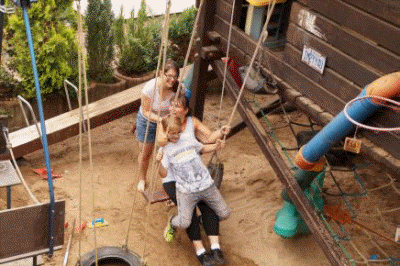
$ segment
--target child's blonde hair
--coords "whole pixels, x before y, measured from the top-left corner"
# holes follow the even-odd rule
[[[177,116],[172,114],[168,114],[167,116],[162,119],[161,124],[163,128],[164,131],[168,131],[177,130],[180,132],[182,131],[182,127],[183,123],[181,119]]]

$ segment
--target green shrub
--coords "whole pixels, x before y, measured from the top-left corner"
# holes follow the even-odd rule
[[[87,43],[88,61],[89,68],[88,72],[91,79],[101,82],[113,82],[113,77],[112,62],[114,58],[114,46],[113,25],[114,19],[111,7],[111,0],[89,0],[87,9],[86,22],[88,29]]]
[[[12,75],[7,72],[4,68],[0,67],[0,86],[6,94],[7,95],[0,95],[0,96],[7,97],[14,97],[18,94],[21,87],[21,85]]]
[[[193,29],[194,22],[196,15],[197,9],[193,6],[183,11],[179,16],[175,14],[171,16],[169,27],[169,39],[176,44],[189,43]]]
[[[120,13],[118,17],[116,19],[114,25],[114,30],[115,42],[121,54],[123,50],[125,45],[125,31],[124,29],[125,19],[123,15],[123,6],[121,6]]]
[[[162,25],[164,21],[164,17],[157,18],[151,17],[147,17],[146,10],[146,5],[144,0],[142,0],[140,9],[138,13],[138,17],[134,19],[134,11],[131,12],[131,16],[128,20],[128,26],[127,43],[119,61],[119,70],[127,75],[136,75],[156,69],[161,41]],[[187,45],[190,39],[196,14],[196,8],[192,7],[187,9],[178,16],[172,14],[169,27],[169,44],[167,50],[167,57],[174,59],[182,67],[186,53]]]
[[[63,80],[72,77],[77,76],[77,47],[74,29],[70,26],[76,19],[72,6],[73,0],[40,0],[36,3],[33,3],[29,11],[29,15],[39,78],[41,90],[43,96],[55,92],[63,92]],[[28,48],[24,23],[22,15],[22,10],[17,8],[15,13],[8,18],[6,29],[6,34],[9,44],[12,48],[11,56],[11,67],[18,72],[22,79],[21,83],[23,90],[21,93],[25,98],[31,98],[35,96],[35,88],[33,74],[31,67],[31,61]]]
[[[152,17],[147,17],[146,8],[146,4],[144,0],[142,0],[140,9],[138,13],[138,17],[134,19],[134,10],[132,10],[131,15],[128,21],[128,26],[127,43],[122,52],[119,62],[119,66],[120,71],[127,75],[136,75],[156,69],[157,65],[159,49],[161,43],[160,26],[160,19]]]

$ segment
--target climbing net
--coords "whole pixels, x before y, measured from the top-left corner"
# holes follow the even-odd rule
[[[321,210],[314,202],[310,201],[336,242],[347,258],[351,265],[400,265],[400,243],[396,244],[394,240],[396,229],[400,223],[400,185],[398,181],[376,165],[357,155],[344,151],[341,145],[336,145],[326,154],[327,162],[327,168],[320,174],[325,176],[323,185],[315,179],[313,187],[322,195],[324,206],[340,206],[335,217],[329,216],[325,210]],[[262,113],[262,123],[265,130],[274,142],[275,146],[294,175],[297,168],[293,160],[301,145],[301,139],[306,138],[320,130],[322,126],[312,120],[305,114],[297,110],[293,111],[293,107],[281,102],[280,106],[267,113]],[[264,100],[263,96],[248,93],[244,97],[256,107],[252,109],[260,109],[260,102]]]

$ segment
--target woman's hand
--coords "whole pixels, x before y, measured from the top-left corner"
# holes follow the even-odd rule
[[[156,161],[159,162],[162,160],[163,154],[163,149],[161,146],[158,150],[156,157]]]
[[[157,145],[161,147],[165,146],[168,142],[168,136],[166,130],[165,132],[162,125],[158,125],[160,126],[157,126]]]
[[[223,136],[228,135],[231,129],[232,128],[228,125],[224,125],[226,126],[222,126],[220,130],[222,135]]]
[[[225,141],[223,140],[218,139],[216,142],[216,150],[219,150],[225,147]]]

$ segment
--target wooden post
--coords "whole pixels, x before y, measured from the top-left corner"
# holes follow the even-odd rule
[[[4,13],[0,11],[0,64],[1,62],[2,46],[3,33],[4,21]],[[4,0],[0,0],[0,5],[5,5],[5,4]]]
[[[205,97],[207,83],[206,80],[207,70],[210,62],[200,57],[201,47],[210,45],[210,41],[207,35],[207,32],[212,30],[214,25],[214,16],[216,8],[216,0],[200,0],[204,1],[202,10],[200,11],[198,23],[197,27],[197,31],[199,38],[196,42],[196,49],[194,65],[194,70],[193,81],[191,91],[191,97],[189,106],[193,111],[193,115],[201,120],[203,117]]]

